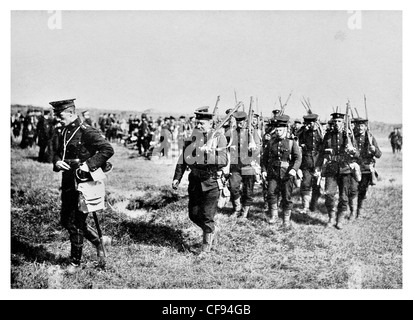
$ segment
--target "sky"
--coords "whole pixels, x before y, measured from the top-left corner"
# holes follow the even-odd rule
[[[140,111],[154,109],[164,112],[192,113],[195,108],[214,105],[220,95],[219,109],[221,113],[235,105],[235,91],[239,100],[249,107],[250,98],[254,97],[253,108],[268,116],[279,104],[279,96],[285,102],[292,91],[285,113],[294,118],[302,117],[306,112],[300,101],[303,96],[309,98],[314,112],[326,120],[337,105],[344,113],[347,100],[364,116],[364,93],[367,98],[368,115],[371,120],[392,123],[402,123],[402,15],[400,11],[204,11],[64,11],[60,13],[44,11],[11,11],[11,103],[39,105],[47,108],[49,101],[76,98],[77,107]]]

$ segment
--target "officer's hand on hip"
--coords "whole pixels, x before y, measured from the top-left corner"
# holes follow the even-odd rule
[[[70,170],[70,166],[65,162],[61,160],[59,161],[57,161],[55,165],[59,170],[66,170],[64,171]]]
[[[178,180],[174,180],[172,184],[172,187],[175,191],[177,189],[179,185],[179,181]]]
[[[376,149],[375,146],[371,146],[370,145],[369,150],[371,153],[375,153]]]

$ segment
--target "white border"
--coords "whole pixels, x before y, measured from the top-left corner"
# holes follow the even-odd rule
[[[411,274],[413,269],[411,263],[411,231],[410,204],[406,195],[410,194],[407,176],[411,178],[409,165],[404,165],[403,191],[404,235],[403,239],[404,255],[404,263],[403,290],[182,290],[178,289],[170,290],[93,290],[93,294],[88,290],[10,290],[10,220],[9,211],[3,210],[1,217],[1,250],[0,289],[1,299],[9,300],[20,299],[26,300],[39,299],[96,299],[157,300],[220,299],[224,300],[233,299],[261,299],[265,300],[288,299],[410,299],[412,283]],[[285,4],[271,4],[267,1],[238,1],[235,6],[232,2],[212,1],[199,5],[192,1],[155,1],[148,5],[141,5],[131,1],[101,2],[92,4],[84,1],[44,1],[40,0],[35,2],[31,1],[10,1],[1,4],[1,35],[2,43],[7,45],[9,50],[2,50],[1,99],[6,116],[7,125],[1,127],[6,130],[1,134],[3,150],[7,150],[7,154],[2,159],[2,169],[6,168],[10,171],[10,147],[8,123],[10,100],[10,10],[109,10],[403,10],[403,92],[409,93],[412,84],[411,73],[413,69],[411,61],[413,54],[411,44],[412,37],[409,30],[413,30],[412,22],[413,16],[410,6],[411,1],[372,2],[351,0],[340,3],[329,1],[289,1]],[[10,173],[3,180],[1,192],[3,203],[10,210]],[[409,107],[413,109],[413,103],[410,95],[403,95],[403,102],[403,115],[403,119],[410,119],[410,112]],[[410,159],[410,130],[409,126],[404,126],[405,143],[404,148],[404,159]]]

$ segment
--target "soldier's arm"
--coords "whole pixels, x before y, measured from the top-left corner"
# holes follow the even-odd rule
[[[182,152],[178,160],[178,162],[175,169],[174,178],[173,176],[173,181],[177,180],[180,184],[180,182],[184,174],[187,167],[187,165],[185,161],[184,160],[184,152]]]
[[[375,138],[374,137],[373,135],[372,137],[372,143],[375,148],[374,157],[379,158],[382,156],[382,153]]]
[[[318,157],[316,162],[315,167],[321,168],[324,162],[325,154],[325,150],[327,147],[327,143],[328,135],[326,134],[323,139],[319,146],[318,152],[320,156]]]
[[[61,156],[63,152],[63,137],[61,134],[60,136],[57,130],[56,130],[53,135],[52,139],[55,139],[56,143],[53,143],[53,161],[52,159],[53,165],[53,171],[55,172],[59,172],[60,170],[56,165],[57,162],[62,160]],[[56,147],[57,145],[57,149]]]
[[[293,163],[292,169],[293,169],[296,171],[298,171],[301,165],[302,159],[302,155],[297,143],[295,142],[297,141],[293,141],[292,150],[291,159]]]
[[[114,151],[110,143],[95,129],[89,126],[88,126],[83,134],[82,139],[87,147],[89,147],[92,152],[92,156],[86,160],[87,165],[92,172],[99,168],[114,155]]]
[[[269,149],[270,143],[268,143],[264,149],[263,152],[261,159],[261,168],[262,172],[267,172],[267,169],[269,157]]]

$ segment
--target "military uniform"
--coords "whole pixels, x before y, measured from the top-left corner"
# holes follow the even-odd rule
[[[106,141],[99,131],[82,122],[79,117],[76,120],[66,126],[58,137],[58,141],[57,151],[53,156],[54,171],[59,171],[55,164],[59,161],[64,161],[70,165],[71,163],[71,169],[62,172],[62,191],[61,198],[62,202],[61,211],[61,220],[62,226],[68,230],[70,236],[71,248],[71,260],[73,264],[79,265],[81,260],[84,237],[97,247],[100,245],[100,240],[96,231],[86,224],[87,214],[81,212],[78,208],[79,194],[77,190],[77,182],[75,172],[79,164],[86,163],[92,172],[105,165],[107,160],[114,154],[113,148],[108,141]],[[51,102],[52,106],[59,111],[66,101]]]
[[[331,226],[336,222],[336,228],[342,229],[344,219],[347,213],[348,206],[354,207],[354,202],[356,199],[358,191],[358,183],[353,172],[353,168],[359,156],[357,148],[350,153],[347,149],[349,142],[349,137],[344,129],[340,131],[332,130],[327,132],[323,139],[323,143],[320,149],[321,156],[317,160],[316,167],[321,168],[325,160],[327,161],[322,173],[326,179],[325,190],[326,196],[325,203],[330,219],[328,225]],[[333,119],[343,119],[345,114],[337,113],[332,114]],[[337,209],[335,202],[335,197],[337,190],[337,186],[339,190],[339,199]]]
[[[257,173],[255,167],[259,165],[260,159],[260,138],[256,130],[252,131],[254,135],[250,136],[248,129],[238,128],[232,132],[233,138],[232,144],[230,147],[230,160],[231,158],[229,185],[235,213],[247,218],[250,207],[253,201],[253,193],[255,181],[255,177]],[[237,121],[242,121],[247,118],[247,114],[244,112],[237,112],[233,114]],[[256,147],[255,149],[249,148],[252,139]],[[226,135],[229,136],[231,132],[227,132]]]
[[[379,159],[382,155],[381,151],[374,136],[368,131],[361,134],[359,132],[355,133],[355,139],[360,155],[358,162],[359,163],[362,175],[362,179],[359,183],[358,191],[357,212],[357,217],[362,216],[363,208],[363,203],[366,198],[368,187],[375,184],[376,177],[375,162],[375,158]],[[356,125],[360,123],[367,123],[367,120],[363,119],[356,119],[355,121]],[[372,145],[375,149],[373,152],[369,149]]]
[[[38,161],[41,162],[51,162],[50,150],[47,150],[47,148],[52,137],[53,133],[53,128],[52,119],[41,116],[38,122],[37,127],[37,131],[39,151]],[[45,111],[45,114],[48,114],[48,112]]]
[[[270,223],[275,223],[274,219],[278,214],[278,194],[281,193],[281,201],[280,205],[283,212],[284,225],[289,226],[290,223],[291,211],[293,207],[292,195],[294,187],[294,181],[295,177],[289,174],[293,168],[296,172],[300,167],[302,159],[301,153],[297,144],[294,140],[287,137],[279,138],[274,134],[264,151],[261,164],[262,172],[267,174],[268,188],[267,198],[270,211],[268,215]],[[287,128],[289,116],[280,116],[275,119],[277,120],[274,126]]]
[[[203,251],[209,251],[215,236],[215,216],[217,209],[220,192],[220,185],[219,181],[222,177],[222,169],[228,164],[228,159],[226,150],[227,144],[225,136],[218,132],[213,140],[214,147],[210,153],[200,149],[211,139],[213,132],[202,132],[195,128],[191,135],[190,139],[186,141],[185,146],[176,166],[175,172],[173,180],[180,182],[187,168],[190,168],[188,189],[189,199],[188,208],[190,221],[192,221],[203,230]],[[201,112],[196,112],[197,119],[201,120],[205,119],[212,120],[213,113]]]
[[[315,175],[315,170],[317,161],[320,154],[319,152],[323,142],[323,136],[321,131],[316,128],[312,129],[311,125],[307,127],[310,123],[317,121],[318,115],[314,114],[303,116],[305,124],[297,134],[300,148],[301,146],[302,153],[302,163],[300,168],[302,172],[303,176],[300,190],[302,199],[303,210],[302,213],[306,213],[308,209],[314,211],[318,200],[320,196],[320,186],[317,182],[317,178]]]

